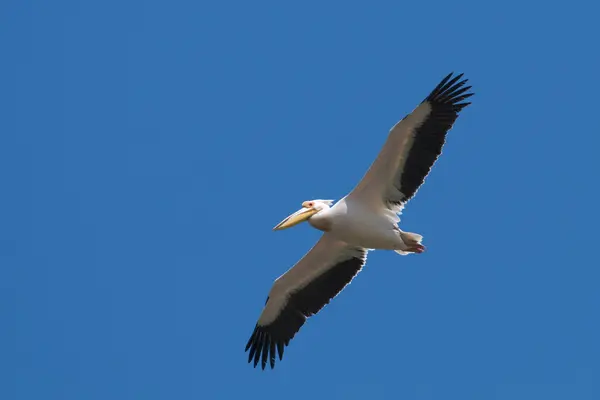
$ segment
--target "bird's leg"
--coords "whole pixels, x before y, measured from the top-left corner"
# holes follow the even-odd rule
[[[422,245],[418,243],[416,244],[411,246],[405,251],[415,253],[420,253],[418,254],[425,252],[426,248]]]

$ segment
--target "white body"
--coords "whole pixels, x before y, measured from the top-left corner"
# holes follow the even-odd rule
[[[324,210],[310,219],[308,223],[319,229],[321,220],[326,220],[329,227],[327,231],[330,235],[353,246],[369,249],[398,250],[405,250],[406,246],[401,237],[397,224],[399,217],[392,211],[383,207],[378,210],[371,209],[361,202],[345,197],[328,210]]]

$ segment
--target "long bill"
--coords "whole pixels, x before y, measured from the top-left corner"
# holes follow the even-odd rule
[[[294,226],[309,219],[310,217],[318,212],[316,209],[303,207],[303,208],[292,214],[286,218],[273,228],[273,230],[281,230],[289,228]]]

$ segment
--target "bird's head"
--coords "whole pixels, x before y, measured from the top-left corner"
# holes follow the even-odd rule
[[[308,220],[314,216],[325,210],[329,209],[333,202],[333,200],[310,200],[302,203],[302,208],[286,218],[273,228],[273,230],[281,230],[286,229]]]

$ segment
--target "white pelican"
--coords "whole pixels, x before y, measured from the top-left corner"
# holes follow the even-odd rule
[[[249,353],[248,362],[254,361],[254,368],[260,361],[264,371],[268,360],[272,369],[275,365],[276,350],[282,360],[285,347],[309,317],[317,313],[350,283],[365,264],[368,251],[374,249],[393,250],[402,255],[424,252],[421,235],[400,230],[398,226],[399,216],[405,204],[414,196],[440,154],[447,134],[456,120],[460,111],[471,103],[463,101],[474,94],[466,92],[472,87],[464,86],[468,79],[460,80],[463,74],[453,77],[450,72],[415,109],[392,128],[380,153],[361,181],[348,195],[332,206],[333,200],[315,200],[303,202],[300,210],[289,216],[276,226],[273,230],[282,230],[306,221],[315,228],[324,232],[319,241],[299,262],[276,280],[271,288],[265,305],[245,349]]]

